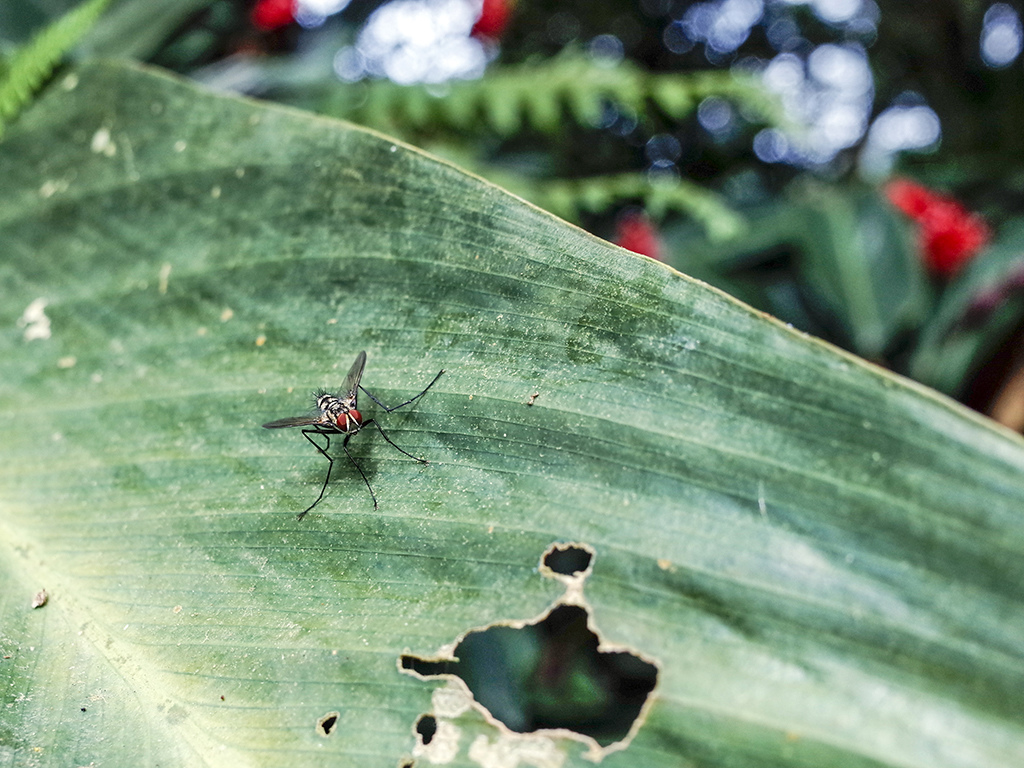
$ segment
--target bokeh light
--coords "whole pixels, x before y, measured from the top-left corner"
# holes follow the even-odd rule
[[[354,46],[341,49],[335,57],[335,71],[339,78],[351,82],[367,77],[385,77],[399,84],[440,83],[454,79],[470,79],[482,76],[489,57],[484,45],[470,34],[481,8],[480,0],[394,0],[375,9],[361,30]]]
[[[298,0],[295,4],[295,11],[294,18],[297,23],[306,28],[314,28],[323,25],[327,18],[344,10],[349,4],[351,0]]]
[[[1012,7],[1004,3],[995,3],[985,12],[980,42],[981,58],[987,66],[997,69],[1007,67],[1017,59],[1021,52],[1024,39],[1020,17]]]
[[[602,34],[592,39],[588,47],[590,55],[596,62],[612,66],[620,62],[624,56],[624,47],[622,42],[617,36],[610,34]]]
[[[747,40],[754,26],[762,17],[764,10],[763,0],[718,0],[714,2],[699,2],[689,6],[679,21],[681,29],[690,41],[704,43],[709,52],[721,54],[733,52]]]
[[[779,96],[787,113],[796,123],[806,128],[799,136],[784,138],[777,132],[763,134],[754,150],[763,160],[813,166],[828,163],[842,150],[853,146],[864,136],[874,97],[874,85],[866,53],[860,45],[853,43],[836,44],[828,43],[813,48],[805,59],[796,53],[779,53],[764,67],[762,78],[767,88]]]
[[[860,155],[861,168],[864,175],[881,177],[889,173],[895,161],[896,154],[900,151],[930,149],[936,147],[941,137],[941,125],[937,114],[925,104],[918,94],[908,92],[900,95],[893,105],[881,112],[872,124]]]

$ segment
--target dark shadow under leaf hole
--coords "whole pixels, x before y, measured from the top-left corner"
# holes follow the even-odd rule
[[[429,745],[437,731],[437,725],[436,720],[433,716],[424,714],[418,719],[415,727],[424,745]]]
[[[338,712],[329,712],[320,718],[317,723],[317,731],[320,735],[325,737],[329,736],[336,725],[339,717],[340,716]]]
[[[586,549],[576,546],[555,544],[544,557],[543,564],[554,572],[562,575],[571,576],[586,571],[592,560],[592,553]]]
[[[470,633],[455,648],[456,661],[430,661],[408,655],[401,657],[402,666],[423,676],[456,675],[464,680],[477,702],[511,730],[524,733],[545,729],[567,729],[592,738],[603,747],[626,738],[656,682],[658,668],[628,651],[599,652],[599,637],[588,627],[586,610],[578,606],[558,605],[540,622],[520,628],[497,626]]]

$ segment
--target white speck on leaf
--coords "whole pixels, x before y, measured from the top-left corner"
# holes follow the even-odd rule
[[[91,151],[98,154],[103,154],[109,157],[115,155],[117,150],[116,145],[112,140],[110,130],[105,127],[99,129],[93,134],[90,145]]]
[[[58,193],[66,191],[69,186],[69,181],[63,180],[47,180],[40,186],[39,193],[40,197],[47,199]]]
[[[92,140],[89,144],[89,147],[93,152],[98,153],[102,152],[104,147],[111,142],[111,132],[109,128],[100,128],[99,130],[92,134]]]
[[[32,301],[25,310],[17,322],[18,327],[24,328],[24,337],[27,342],[38,339],[47,339],[51,337],[51,323],[44,310],[48,303],[45,298],[40,297]]]
[[[161,266],[158,278],[158,292],[162,295],[167,293],[169,277],[173,266],[169,263],[165,263]]]

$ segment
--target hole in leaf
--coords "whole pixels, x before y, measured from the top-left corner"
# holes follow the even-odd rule
[[[543,564],[554,572],[562,575],[571,576],[587,570],[592,560],[592,552],[581,547],[569,544],[554,544],[543,557]]]
[[[543,729],[567,729],[594,739],[602,747],[626,738],[657,680],[657,667],[628,651],[598,651],[599,638],[588,626],[588,612],[579,606],[558,605],[541,621],[522,627],[495,626],[468,633],[453,651],[457,660],[430,661],[407,655],[401,658],[402,667],[425,677],[449,674],[462,678],[478,703],[514,732],[527,733]]]
[[[424,745],[429,745],[437,731],[437,726],[436,719],[430,715],[423,715],[416,721],[415,729],[421,738]]]
[[[404,670],[409,670],[419,675],[426,677],[439,675],[449,673],[449,665],[454,663],[446,660],[438,661],[431,661],[423,659],[419,657],[408,655],[401,655],[401,668]]]
[[[321,717],[317,723],[316,729],[318,734],[325,737],[329,736],[336,725],[340,714],[337,712],[329,712]]]

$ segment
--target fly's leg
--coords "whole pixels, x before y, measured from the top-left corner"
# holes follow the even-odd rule
[[[359,387],[365,394],[385,411],[389,413],[410,404],[426,394],[445,371],[442,369],[426,387],[418,394],[406,401],[398,405],[391,407],[386,406],[371,393],[360,385]]]
[[[361,476],[370,493],[375,512],[378,508],[377,499],[365,474],[348,449],[347,445],[352,436],[357,433],[353,432],[347,434],[342,444],[343,449],[351,462],[355,467]],[[370,422],[365,422],[360,426],[364,426]]]
[[[381,435],[390,445],[401,453],[414,460],[423,464],[427,464],[428,460],[417,457],[406,451],[393,442],[383,430],[375,419],[370,419],[363,422],[361,426],[365,427],[371,424],[376,428]]]
[[[330,435],[315,429],[309,430],[303,429],[302,434],[329,462],[326,476],[318,498],[308,507],[298,515],[296,519],[300,520],[309,512],[321,502],[327,487],[333,467],[334,460],[327,452],[330,446]],[[326,441],[326,447],[321,447],[312,437],[313,434],[324,434]]]

